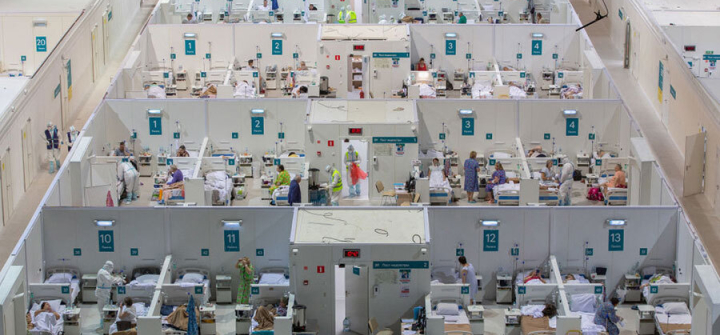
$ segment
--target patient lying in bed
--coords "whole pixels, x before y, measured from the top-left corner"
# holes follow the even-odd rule
[[[433,161],[433,165],[429,169],[429,186],[432,190],[433,188],[437,189],[441,188],[447,190],[445,191],[449,192],[453,191],[445,174],[443,168],[439,163],[439,159],[434,157]]]

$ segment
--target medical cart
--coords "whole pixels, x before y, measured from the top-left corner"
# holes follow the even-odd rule
[[[107,305],[103,307],[103,316],[102,314],[103,322],[103,334],[109,335],[109,329],[114,322],[116,321],[119,310],[118,306],[112,305]]]
[[[253,177],[253,170],[252,165],[253,159],[252,154],[246,153],[238,155],[239,165],[239,173],[242,175]]]
[[[520,323],[521,315],[521,310],[514,308],[510,309],[505,310],[505,335],[521,335],[521,327]]]
[[[473,334],[477,334],[479,335],[484,334],[484,328],[485,330],[484,321],[484,307],[481,305],[469,305],[467,309],[469,320]]]
[[[507,274],[498,274],[496,277],[496,302],[500,304],[508,304],[512,303],[513,299],[513,293],[512,276]]]
[[[97,274],[84,274],[81,279],[82,281],[81,286],[82,284],[82,303],[93,303],[98,301],[95,295],[95,291],[97,286]]]
[[[176,80],[176,89],[179,90],[184,91],[188,89],[188,77],[187,72],[183,70],[177,73],[175,78]]]
[[[638,335],[648,335],[655,334],[655,323],[654,319],[655,309],[652,305],[638,305],[638,318],[639,322],[638,331]]]
[[[235,309],[236,327],[235,335],[245,335],[249,334],[250,329],[252,321],[251,319],[253,313],[252,306],[247,304],[237,304]]]
[[[80,335],[80,309],[77,307],[71,307],[73,308],[66,309],[63,314],[63,329],[64,335]]]
[[[215,285],[216,287],[216,301],[218,304],[231,303],[232,301],[232,280],[231,276],[225,275],[216,275]]]
[[[266,89],[270,90],[274,90],[278,88],[278,81],[277,68],[278,67],[275,66],[271,67],[267,67],[266,72],[265,83],[266,81]]]
[[[216,308],[216,304],[208,304],[199,306],[200,318],[200,333],[204,335],[217,335],[216,322],[216,314],[215,316]]]
[[[642,294],[641,285],[641,277],[637,274],[625,274],[624,279],[624,286],[626,291],[625,296],[624,302],[640,302]]]
[[[141,177],[148,177],[152,176],[152,159],[153,155],[151,153],[147,152],[142,154],[138,156],[138,165],[139,173]]]

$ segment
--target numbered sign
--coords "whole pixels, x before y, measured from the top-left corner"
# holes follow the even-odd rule
[[[586,248],[585,251],[585,255],[588,256],[593,256],[594,252],[594,249],[592,248]]]
[[[262,117],[251,117],[251,131],[252,135],[264,135],[264,118]]]
[[[558,54],[557,53],[553,53],[552,56],[553,59],[558,59]]]
[[[446,55],[456,55],[456,40],[446,40],[445,43]]]
[[[462,136],[474,136],[474,124],[475,126],[474,118],[463,118],[462,121]]]
[[[211,59],[211,53],[206,53],[205,56],[206,59]]]
[[[239,230],[224,230],[224,248],[225,252],[240,252],[239,241]]]
[[[133,256],[138,256],[139,254],[139,249],[137,248],[131,248],[130,251],[130,255]]]
[[[180,133],[178,132],[174,132],[173,134],[173,138],[176,139],[180,139]]]
[[[70,292],[70,286],[62,286],[61,289],[61,293],[64,294],[69,294]]]
[[[114,232],[111,230],[99,230],[98,233],[99,248],[99,252],[114,252]]]
[[[118,286],[118,294],[126,294],[126,287],[124,286]]]
[[[251,290],[251,295],[259,295],[260,293],[260,288],[258,287],[252,287]]]
[[[149,134],[152,135],[162,135],[162,128],[161,123],[162,118],[160,117],[150,117],[149,120]]]
[[[185,48],[185,54],[188,55],[196,55],[196,41],[194,40],[185,40],[185,44],[184,42]]]
[[[601,286],[595,286],[594,291],[595,294],[602,294],[603,292],[603,287]]]
[[[234,166],[235,164],[235,160],[234,158],[230,158],[229,160],[228,158],[228,165],[230,166]]]
[[[446,138],[446,134],[444,133],[440,133],[439,135],[439,139],[441,140],[445,140]]]
[[[517,59],[522,59],[522,53],[517,53],[516,56]]]
[[[499,249],[499,230],[483,230],[483,252],[497,252]]]
[[[566,121],[566,136],[578,136],[579,130],[579,119],[577,118],[567,118]]]
[[[299,54],[297,53],[293,53],[293,57],[294,59],[298,59],[299,58]]]
[[[491,133],[486,133],[486,140],[492,140],[493,138],[493,134]]]
[[[45,36],[36,36],[36,51],[39,52],[47,52],[47,37]]]
[[[470,53],[466,53],[466,59],[471,59],[472,58],[472,54]]]
[[[232,139],[238,139],[239,137],[239,133],[237,132],[232,132],[231,135]]]
[[[465,286],[461,287],[461,294],[469,294],[470,290],[469,292],[469,288],[470,287]]]
[[[551,134],[549,133],[545,133],[544,136],[544,140],[550,140],[551,138]]]
[[[210,252],[209,254],[209,249],[201,249],[201,256],[205,257],[209,256]]]
[[[532,40],[531,48],[532,52],[532,55],[542,55],[542,40]]]
[[[278,139],[284,139],[285,137],[285,133],[283,132],[279,132],[278,135]]]
[[[176,59],[176,55],[175,53],[171,53],[170,55],[170,59],[172,60]]]
[[[457,250],[456,248],[456,256],[464,256],[464,249],[462,249],[458,248]]]
[[[73,251],[73,256],[80,256],[82,255],[82,251],[81,248],[74,248]]]
[[[518,294],[524,295],[525,293],[526,295],[526,287],[522,286],[520,287],[518,287]]]
[[[590,140],[594,140],[596,139],[596,135],[593,133],[589,133],[588,138]]]
[[[608,251],[624,251],[624,230],[620,229],[610,229],[609,232],[609,244]]]
[[[640,248],[639,252],[640,256],[647,256],[648,250],[647,248]]]
[[[519,256],[519,248],[511,248],[511,256]]]
[[[272,55],[282,55],[282,40],[272,40]]]
[[[256,256],[259,257],[263,257],[264,255],[264,249],[256,249]]]

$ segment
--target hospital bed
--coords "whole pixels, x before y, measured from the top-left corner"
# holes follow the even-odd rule
[[[223,167],[223,169],[206,171],[204,175],[205,204],[210,204],[214,206],[228,206],[231,204],[233,183],[232,178]]]
[[[620,205],[627,205],[628,199],[628,187],[622,187],[624,188],[616,187],[612,188],[608,187],[606,192],[605,190],[603,194],[605,204],[609,206]],[[601,185],[604,183],[608,182],[611,177],[615,174],[614,168],[602,170],[598,175],[598,184]],[[626,186],[629,184],[626,178],[626,180]]]
[[[594,323],[595,312],[598,307],[602,305],[602,294],[595,291],[598,284],[570,284],[564,286],[563,291],[570,309],[568,316],[580,317],[580,321],[582,334],[591,335],[596,335],[605,334],[606,329],[605,327]]]
[[[583,71],[569,70],[556,70],[554,77],[554,87],[551,88],[551,94],[559,94],[561,99],[583,99],[583,89],[584,73]]]
[[[254,319],[256,315],[257,309],[260,305],[265,306],[269,305],[278,306],[281,298],[283,297],[264,299],[262,304],[253,304],[252,311],[252,316],[250,319],[250,325],[249,334],[260,335],[272,335],[276,333],[281,334],[289,334],[292,332],[293,324],[292,326],[293,318],[292,312],[295,304],[295,298],[293,294],[288,294],[287,315],[283,316],[275,316],[274,321],[273,330],[268,330],[256,331],[255,328],[259,325]],[[237,325],[245,324],[246,323],[237,322],[241,320],[236,311],[236,318]],[[245,333],[240,329],[236,329],[236,333]]]
[[[661,296],[677,290],[687,286],[687,284],[677,284],[674,280],[674,272],[672,267],[656,266],[646,266],[639,269],[633,274],[626,274],[623,281],[617,289],[616,292],[621,301],[636,302],[643,300],[647,302],[652,301],[657,295]]]
[[[464,292],[464,288],[468,285],[458,284],[450,284],[440,287],[435,287],[431,286],[431,293],[426,298],[426,312],[427,318],[426,333],[431,334],[440,334],[449,332],[453,333],[462,332],[472,333],[470,322],[467,310],[469,303],[470,295]]]
[[[132,306],[134,307],[136,313],[136,317],[145,317],[148,313],[148,309],[150,305],[152,298],[152,294],[148,297],[133,297],[133,302]],[[115,334],[117,331],[117,320],[110,325],[109,334]],[[137,333],[137,326],[133,328]],[[124,331],[120,334],[126,334]],[[127,330],[132,333],[132,328],[131,330]]]
[[[143,267],[136,267],[131,273],[130,282],[125,285],[119,285],[114,288],[118,303],[126,297],[130,297],[134,300],[145,299],[149,300],[154,293],[155,288],[157,284],[161,269],[155,266],[147,266]]]
[[[296,70],[291,72],[291,78],[293,78],[293,88],[299,88],[303,86],[307,87],[308,90],[307,95],[309,97],[320,97],[319,86],[319,77],[317,69],[310,69],[306,70]]]
[[[184,157],[178,157],[174,159],[174,163],[183,174],[184,182],[182,187],[174,189],[163,190],[163,197],[166,201],[166,205],[176,205],[180,203],[184,202],[186,197],[185,192],[187,180],[191,178],[194,175],[195,167],[197,163],[197,159]],[[165,183],[161,184],[155,184],[154,187],[157,188],[161,188]],[[170,192],[170,196],[166,198],[164,192]]]
[[[309,163],[306,161],[304,149],[285,149],[276,159],[290,175],[290,180],[294,179],[297,174],[303,177],[308,176]],[[277,188],[273,193],[267,195],[279,206],[285,206],[289,205],[289,186],[285,185]],[[276,172],[273,165],[272,167],[266,168],[265,174],[273,181],[276,177]]]
[[[541,276],[545,282],[535,279],[531,280],[524,284],[524,278],[533,271],[536,269],[531,269],[533,270],[517,271],[515,279],[515,302],[520,306],[529,304],[534,302],[545,301],[550,296],[557,291],[558,286],[553,276],[551,275],[547,275],[541,269]]]
[[[425,98],[435,98],[437,95],[436,82],[437,74],[433,71],[411,71],[407,79],[408,93],[408,97],[412,99]]]
[[[236,174],[239,160],[237,152],[231,148],[222,148],[218,147],[214,148],[210,151],[210,155],[213,159],[208,160],[204,158],[204,162],[208,163],[212,167],[208,169],[215,171],[223,170],[218,167],[223,167],[225,171],[231,175]],[[235,164],[230,165],[231,160]]]
[[[683,296],[674,296],[670,295],[659,297],[648,303],[654,307],[654,323],[658,334],[663,335],[671,335],[690,334],[692,327],[692,315],[688,307],[688,300],[687,293]]]
[[[450,184],[450,178],[445,179],[442,171],[435,171],[428,176],[429,186],[429,201],[431,205],[446,205],[450,203],[453,194],[453,190]]]
[[[201,268],[187,267],[178,270],[173,284],[162,284],[162,291],[164,295],[164,305],[178,306],[184,303],[187,303],[190,295],[194,297],[195,303],[198,305],[208,304],[210,297],[210,286],[209,271]]]
[[[64,325],[66,318],[72,316],[65,313],[70,309],[71,304],[70,301],[53,295],[34,295],[27,313],[30,317],[29,322],[27,324],[28,334],[35,335],[59,335],[64,334]],[[54,320],[54,315],[44,317],[42,312],[36,318],[35,312],[41,308],[43,302],[47,302],[51,305],[51,309],[62,317],[58,320]],[[79,322],[79,319],[72,321]],[[77,313],[76,317],[80,315]]]
[[[78,268],[59,267],[46,270],[46,280],[42,283],[32,283],[28,284],[28,289],[37,297],[44,297],[48,298],[61,299],[68,302],[68,304],[74,304],[79,294],[81,293],[80,282],[81,277]]]
[[[496,71],[472,71],[469,73],[469,77],[468,81],[471,86],[471,95],[472,99],[488,99],[493,98],[493,88],[495,84],[500,79]]]
[[[289,271],[288,267],[268,267],[259,270],[253,284],[251,284],[251,296],[250,301],[255,305],[266,305],[268,301],[278,301],[289,292],[290,288]]]

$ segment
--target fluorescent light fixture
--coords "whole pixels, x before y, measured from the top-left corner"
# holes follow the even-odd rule
[[[570,110],[563,110],[563,114],[566,116],[572,116],[577,115],[577,110],[572,110],[568,109]]]
[[[276,33],[271,33],[271,37],[276,38],[281,38],[285,35],[282,33],[274,32]]]
[[[263,109],[252,109],[251,112],[253,114],[264,114],[265,112],[265,110]]]
[[[113,220],[95,220],[94,222],[96,226],[101,227],[109,227],[113,226],[115,221]]]
[[[147,112],[148,115],[154,116],[158,116],[162,114],[162,110],[160,109],[148,109]]]
[[[544,37],[544,33],[532,33],[532,38],[539,39],[543,38]]]
[[[33,25],[36,27],[46,27],[47,25],[47,19],[43,18],[38,18],[33,20]]]
[[[460,115],[465,116],[474,114],[472,109],[460,109],[459,112]]]
[[[445,33],[445,37],[448,38],[457,38],[457,33]]]
[[[497,220],[481,220],[481,224],[484,226],[495,227],[499,225],[499,221]]]
[[[185,33],[184,36],[184,38],[188,39],[189,38],[193,38],[191,39],[197,38],[197,34],[195,33]]]
[[[227,229],[239,228],[241,226],[242,222],[242,220],[222,220],[223,227]]]
[[[627,220],[623,219],[609,219],[605,222],[610,226],[624,226],[627,224]]]

